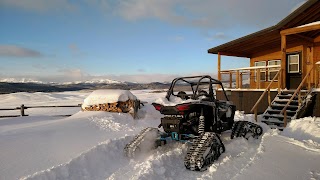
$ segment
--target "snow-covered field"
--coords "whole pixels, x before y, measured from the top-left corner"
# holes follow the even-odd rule
[[[283,132],[272,130],[263,124],[265,132],[261,139],[255,140],[251,139],[247,140],[241,138],[230,140],[230,132],[223,133],[222,138],[227,150],[206,172],[193,172],[185,169],[183,161],[188,145],[180,143],[171,143],[155,150],[141,159],[131,160],[123,156],[123,147],[142,129],[149,126],[156,127],[160,122],[161,114],[152,107],[151,103],[160,97],[164,97],[166,93],[154,93],[150,90],[140,90],[131,92],[141,100],[148,102],[139,112],[141,119],[135,120],[128,114],[100,112],[81,112],[79,108],[28,109],[25,113],[31,115],[27,117],[9,118],[0,118],[0,179],[103,179],[236,179],[282,179],[293,180],[310,179],[315,180],[320,179],[320,118],[308,117],[291,122]],[[77,92],[47,93],[19,93],[0,95],[0,108],[16,107],[23,104],[27,106],[38,105],[75,105],[81,103],[91,93],[84,91]],[[252,115],[246,115],[240,112],[236,112],[235,120],[253,120]],[[71,114],[75,115],[66,118],[47,116],[57,114]],[[6,115],[19,112],[10,112],[0,111],[0,115]]]

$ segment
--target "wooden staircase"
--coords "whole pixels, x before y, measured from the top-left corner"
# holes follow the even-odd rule
[[[300,83],[296,90],[280,90],[281,81],[279,81],[281,78],[281,74],[282,70],[280,69],[274,77],[260,97],[255,104],[251,110],[251,112],[254,112],[256,122],[257,120],[258,108],[259,104],[262,100],[265,95],[268,94],[268,102],[269,106],[265,111],[262,116],[263,117],[261,121],[267,124],[272,128],[284,129],[286,127],[287,123],[294,119],[300,118],[305,116],[311,114],[313,109],[311,105],[314,104],[315,98],[314,94],[312,93],[313,89],[312,89],[310,81],[311,77],[311,73],[315,66],[312,66],[307,73]],[[278,93],[271,103],[270,93],[270,89],[271,85],[277,78],[278,80]],[[306,89],[308,90],[301,90]]]
[[[268,124],[271,128],[275,128],[282,129],[286,126],[284,125],[289,122],[293,119],[300,118],[301,114],[303,114],[302,111],[306,111],[305,110],[309,105],[310,104],[308,100],[310,97],[311,91],[303,90],[300,91],[300,97],[299,99],[299,95],[296,95],[292,98],[295,91],[291,90],[286,90],[279,93],[278,93],[276,97],[274,99],[271,104],[265,111],[262,116],[263,117],[262,122]],[[290,101],[289,105],[286,108],[284,113],[282,113],[281,113],[286,106],[286,104]],[[285,112],[287,120],[286,122],[284,120],[285,118]],[[290,100],[292,97],[291,101]],[[300,98],[300,103],[299,101]]]

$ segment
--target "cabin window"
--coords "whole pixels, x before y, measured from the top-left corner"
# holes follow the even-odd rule
[[[268,73],[268,80],[271,81],[275,76],[280,69],[280,67],[275,67],[277,68],[269,68]],[[279,60],[269,60],[268,62],[268,66],[280,65],[281,63],[281,61]],[[274,80],[277,81],[277,80],[278,79]]]
[[[260,81],[266,81],[266,69],[260,69]],[[255,62],[255,66],[266,66],[266,61],[258,61],[260,62]],[[257,70],[255,70],[255,81],[257,81]]]
[[[299,73],[299,54],[294,54],[292,55],[288,55],[288,73]]]

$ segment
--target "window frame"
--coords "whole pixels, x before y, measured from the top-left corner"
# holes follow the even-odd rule
[[[267,72],[266,74],[266,69],[260,69],[260,74],[263,73],[265,74],[265,76],[264,80],[260,78],[260,82],[266,82],[267,80],[267,76],[266,78]],[[267,66],[267,61],[255,61],[254,63],[254,67],[257,67],[257,65],[255,64],[260,63],[264,63],[264,65],[259,65],[262,66]],[[255,70],[255,77],[254,81],[257,82],[257,70]]]
[[[287,73],[291,73],[289,74],[294,73],[300,73],[300,54],[288,54],[288,58],[287,62],[288,66],[287,64],[288,68],[287,66],[288,70]],[[297,56],[298,58],[298,59],[297,63],[290,63],[290,58],[289,60],[290,56]],[[296,64],[298,65],[298,67],[297,71],[293,71],[290,69],[290,65],[293,65]]]
[[[280,70],[280,66],[279,68],[269,68],[268,71],[268,81],[272,81],[270,74],[272,72],[278,72]],[[281,66],[281,60],[277,59],[271,59],[273,60],[268,60],[268,66],[272,66],[269,64],[272,62],[279,62]],[[278,81],[276,78],[275,81]],[[277,63],[276,65],[278,65]]]

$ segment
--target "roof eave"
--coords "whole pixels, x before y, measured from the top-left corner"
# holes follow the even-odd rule
[[[222,52],[224,48],[237,44],[241,43],[252,38],[254,38],[259,35],[268,32],[276,30],[280,30],[283,29],[284,26],[304,11],[320,0],[309,0],[306,2],[290,14],[278,23],[275,25],[270,27],[256,32],[239,38],[223,44],[209,49],[206,51],[211,54],[218,54],[218,52]],[[245,56],[238,56],[241,57],[246,57],[251,55],[247,55]],[[231,56],[232,52],[231,52],[226,52],[229,53]]]

